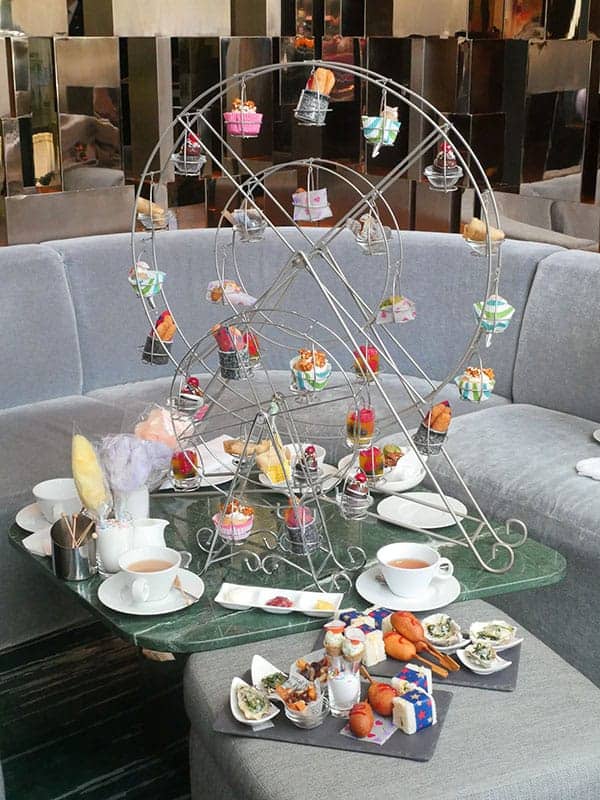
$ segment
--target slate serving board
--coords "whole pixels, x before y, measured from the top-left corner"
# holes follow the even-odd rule
[[[441,678],[433,674],[434,687],[459,686],[484,689],[496,691],[515,691],[517,683],[521,648],[521,643],[513,647],[498,654],[501,658],[512,662],[510,666],[503,670],[489,675],[479,675],[473,672],[463,665],[455,654],[449,654],[462,666],[459,671],[449,672],[448,678]],[[369,674],[374,678],[391,678],[403,669],[407,662],[400,661],[389,658],[368,668]],[[325,655],[322,646],[322,638],[320,634],[315,643],[314,650],[304,657],[307,661],[317,661]],[[424,656],[433,663],[438,663],[434,657],[425,653]],[[411,662],[418,665],[424,665],[416,659]]]
[[[452,698],[451,692],[437,690],[433,693],[436,704],[438,723],[416,734],[410,735],[397,731],[381,746],[363,739],[356,739],[341,735],[340,731],[346,726],[348,720],[327,716],[323,724],[310,730],[303,730],[292,724],[285,716],[283,708],[278,716],[272,720],[273,726],[256,732],[250,727],[236,721],[227,702],[213,724],[213,730],[218,733],[240,736],[255,739],[264,739],[355,752],[426,762],[432,758],[436,748]],[[242,676],[244,680],[251,681],[249,672]],[[363,695],[366,695],[366,685],[363,689]]]
[[[498,691],[514,691],[517,683],[521,647],[521,643],[498,654],[501,658],[512,662],[510,666],[503,670],[489,675],[478,675],[464,666],[454,654],[450,654],[462,666],[459,671],[449,672],[448,678],[441,678],[433,674],[434,686],[459,686],[477,688]],[[387,659],[368,668],[372,677],[385,677],[390,678],[397,674],[408,663],[391,659]],[[432,656],[424,654],[426,658],[433,663],[438,663]],[[411,663],[422,665],[418,660]]]

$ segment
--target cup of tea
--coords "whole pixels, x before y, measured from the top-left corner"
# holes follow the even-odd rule
[[[44,517],[51,523],[56,522],[64,512],[68,517],[80,511],[82,504],[77,491],[74,480],[70,478],[57,478],[40,482],[33,487],[32,492],[39,508]]]
[[[188,566],[191,560],[191,554],[185,552],[181,553],[171,548],[165,547],[143,547],[125,552],[119,559],[119,567],[128,577],[128,584],[133,600],[138,603],[159,601],[167,597],[172,587],[179,568]]]
[[[387,585],[393,594],[403,597],[416,597],[425,593],[434,578],[449,579],[453,574],[453,563],[448,559],[440,556],[436,550],[424,544],[407,542],[389,544],[380,548],[377,553],[377,558]]]

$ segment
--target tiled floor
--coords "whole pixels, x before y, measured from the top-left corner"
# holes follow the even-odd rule
[[[51,637],[0,656],[0,747],[8,800],[186,800],[189,796],[187,726],[182,700],[181,663],[153,664],[139,657],[135,648],[112,636],[102,626],[94,625],[79,630]]]

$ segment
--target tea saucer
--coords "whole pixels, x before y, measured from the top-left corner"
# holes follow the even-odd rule
[[[362,573],[356,580],[356,591],[371,604],[395,610],[418,611],[428,611],[443,607],[453,602],[460,595],[461,589],[459,582],[454,576],[447,579],[434,578],[428,588],[426,592],[416,597],[401,597],[392,593],[383,578],[379,565],[375,565]]]
[[[52,548],[51,539],[48,526],[48,531],[43,530],[31,534],[23,539],[22,543],[25,548],[33,554],[39,556],[44,557],[51,556],[52,552]]]
[[[204,592],[205,588],[203,580],[197,574],[185,569],[178,569],[177,573],[183,592],[176,588],[172,588],[165,599],[154,602],[134,602],[128,587],[128,576],[123,572],[116,573],[104,581],[98,589],[98,598],[101,603],[112,610],[132,615],[145,616],[161,615],[175,612],[192,605],[196,602],[182,592],[188,593],[200,599]]]
[[[43,515],[37,503],[35,502],[20,510],[16,516],[15,521],[22,529],[32,533],[45,532],[49,532],[51,525]]]

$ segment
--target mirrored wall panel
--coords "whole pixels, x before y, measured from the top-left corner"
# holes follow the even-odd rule
[[[106,37],[57,38],[55,44],[63,181],[64,190],[71,190],[122,185],[124,181],[121,132],[121,100],[118,39]]]

